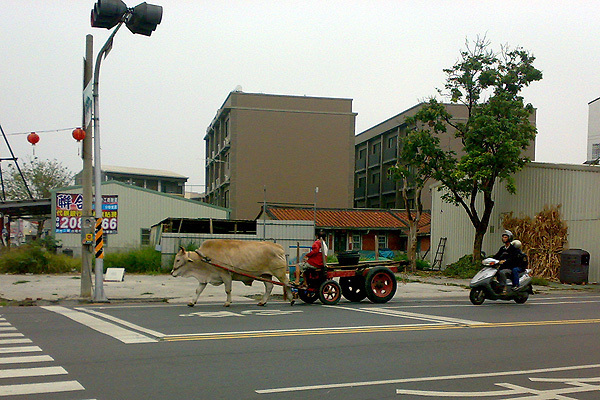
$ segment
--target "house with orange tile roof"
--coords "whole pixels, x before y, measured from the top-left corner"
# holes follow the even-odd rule
[[[330,253],[351,250],[372,251],[386,249],[394,251],[406,251],[408,239],[407,235],[409,229],[407,212],[403,210],[318,208],[312,207],[308,205],[304,206],[266,203],[257,219],[282,220],[306,220],[315,221],[315,229],[325,231],[327,235],[327,241]],[[430,240],[431,214],[427,211],[422,214],[418,231],[418,250],[422,252],[429,250]]]

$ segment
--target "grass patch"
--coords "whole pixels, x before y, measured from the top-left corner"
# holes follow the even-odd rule
[[[127,273],[152,273],[156,274],[168,272],[161,268],[161,253],[148,246],[146,246],[141,248],[128,251],[127,252],[111,253],[106,254],[104,260],[104,268],[124,268]]]
[[[538,277],[534,276],[532,278],[532,284],[538,286],[549,286],[550,284],[548,280],[542,277]]]
[[[0,264],[0,273],[19,274],[33,273],[31,274],[60,273],[76,271],[81,269],[81,261],[62,254],[55,254],[52,250],[45,247],[43,242],[39,241],[36,241],[14,248],[9,249],[5,248],[1,251]]]

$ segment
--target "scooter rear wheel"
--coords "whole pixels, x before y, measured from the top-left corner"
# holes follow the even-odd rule
[[[522,292],[524,293],[519,293],[514,299],[514,301],[518,304],[522,304],[526,302],[528,300],[529,294],[528,292]]]
[[[472,304],[477,305],[482,305],[485,300],[485,294],[482,288],[472,288],[470,292],[469,298]]]

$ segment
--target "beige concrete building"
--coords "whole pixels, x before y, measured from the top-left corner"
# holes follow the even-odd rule
[[[362,132],[355,137],[355,158],[354,207],[365,208],[404,209],[404,205],[399,188],[399,183],[388,176],[388,170],[398,162],[399,146],[399,139],[405,136],[407,132],[406,117],[414,116],[425,103],[420,103]],[[440,138],[440,145],[445,149],[451,149],[460,154],[462,147],[461,141],[454,136],[455,130],[450,127],[445,135]],[[447,110],[453,117],[454,122],[465,122],[468,116],[468,111],[465,106],[457,104],[445,104]],[[424,209],[431,209],[431,193],[425,189],[422,193],[422,200]],[[526,150],[525,155],[533,161],[535,156],[535,142]],[[531,118],[531,122],[535,125],[535,111]],[[430,184],[426,184],[426,189]]]
[[[352,99],[244,93],[236,90],[230,93],[209,126],[205,137],[206,151],[206,202],[231,209],[231,219],[253,219],[257,217],[265,200],[271,203],[315,204],[315,199],[319,207],[347,208],[352,206],[354,170],[354,138],[356,113],[352,111]]]

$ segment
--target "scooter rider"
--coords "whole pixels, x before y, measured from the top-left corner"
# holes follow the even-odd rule
[[[518,261],[520,254],[520,250],[510,243],[513,239],[513,235],[511,231],[505,230],[502,235],[503,246],[499,250],[493,257],[498,260],[501,265],[498,272],[497,277],[499,284],[504,292],[506,289],[507,276],[513,274],[513,268],[519,268]],[[516,285],[513,286],[513,290],[518,289],[518,277],[517,279]]]

